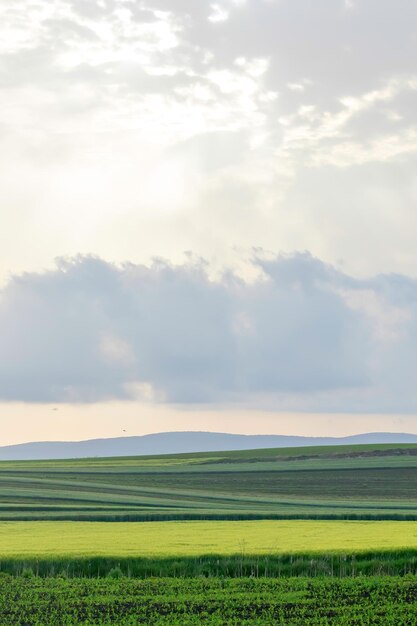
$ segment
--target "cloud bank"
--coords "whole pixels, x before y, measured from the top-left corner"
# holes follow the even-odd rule
[[[354,278],[306,253],[274,257],[258,253],[252,261],[258,277],[247,283],[230,272],[213,279],[205,262],[189,260],[182,266],[159,260],[149,266],[130,264],[118,266],[90,256],[61,260],[53,271],[13,276],[0,293],[0,399],[33,402],[91,402],[115,399],[135,399],[183,405],[254,405],[265,410],[393,412],[410,413],[417,411],[417,280],[403,275],[380,275],[364,280]]]

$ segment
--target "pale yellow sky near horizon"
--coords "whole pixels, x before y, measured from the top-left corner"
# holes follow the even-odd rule
[[[223,410],[219,407],[209,410],[167,406],[114,401],[94,404],[62,404],[58,405],[13,403],[0,403],[0,446],[33,441],[55,440],[59,441],[141,435],[158,432],[191,430],[249,434],[265,434],[319,436],[344,436],[367,432],[381,431],[417,433],[417,415],[306,413],[284,413],[250,410],[238,408]]]

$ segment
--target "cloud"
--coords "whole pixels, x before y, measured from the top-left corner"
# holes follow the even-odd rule
[[[417,95],[415,23],[417,8],[411,1],[399,8],[392,0],[291,2],[262,0],[199,2],[180,0],[58,0],[46,3],[41,0],[4,0],[0,9],[0,89],[6,103],[0,125],[0,192],[7,208],[0,216],[0,233],[9,233],[0,243],[1,265],[9,269],[48,266],[55,256],[89,252],[120,261],[127,256],[139,263],[158,253],[177,260],[185,248],[229,261],[231,244],[240,247],[260,246],[277,250],[308,249],[321,258],[336,264],[338,250],[351,271],[362,275],[382,271],[412,272],[415,265],[415,247],[402,224],[409,223],[409,200],[417,149],[416,101]],[[372,220],[380,235],[370,254],[358,256],[353,249],[351,232],[337,225],[349,221],[356,233],[361,231],[363,213],[354,207],[364,185],[370,198]],[[412,180],[405,187],[386,183],[386,170]],[[39,245],[29,247],[21,232],[24,223]],[[393,227],[398,235],[388,250],[381,250]],[[379,169],[385,173],[364,183],[367,171]],[[305,180],[314,191],[314,199],[305,195]],[[339,180],[336,200],[332,181]],[[321,219],[330,212],[335,219]]]
[[[154,402],[209,405],[254,404],[261,408],[279,410],[395,411],[415,412],[417,403],[414,375],[417,365],[417,281],[406,276],[382,275],[364,280],[354,279],[307,253],[276,257],[257,252],[253,260],[258,276],[248,283],[229,272],[213,279],[205,261],[191,259],[181,266],[158,260],[149,266],[130,264],[118,266],[90,256],[61,260],[54,270],[11,277],[0,296],[0,399],[33,402],[85,402],[139,398]]]

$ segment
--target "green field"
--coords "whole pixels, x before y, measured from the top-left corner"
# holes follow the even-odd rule
[[[363,551],[417,549],[417,522],[365,521],[262,520],[258,521],[190,521],[148,522],[0,522],[0,557],[95,556],[160,558],[207,555],[274,555],[279,554],[336,552],[355,553]]]
[[[417,622],[417,446],[393,445],[284,449],[148,457],[0,463],[0,624],[6,626],[105,626],[162,625],[257,626],[268,624],[318,625],[350,624],[411,625]]]
[[[332,579],[226,579],[213,578],[203,579],[104,579],[14,578],[2,575],[0,587],[0,623],[4,626],[98,626],[136,626],[140,624],[156,626],[233,626],[300,625],[304,626],[331,625],[350,626],[354,625],[409,626],[417,623],[417,582],[415,577],[394,578]]]
[[[273,449],[249,451],[205,453],[144,457],[43,461],[0,462],[0,520],[98,520],[241,519],[307,518],[318,519],[417,519],[417,445],[402,444]]]
[[[119,567],[126,576],[224,576],[233,577],[245,575],[261,576],[320,575],[345,576],[362,574],[401,574],[417,573],[417,522],[365,521],[259,520],[255,521],[182,521],[148,522],[0,522],[0,572],[20,574],[28,567],[37,575],[46,576],[64,572],[69,576],[105,576],[115,567]]]

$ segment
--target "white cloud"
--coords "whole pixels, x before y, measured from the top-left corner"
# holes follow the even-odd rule
[[[4,203],[0,211],[0,263],[4,274],[27,268],[51,267],[54,256],[93,252],[116,262],[128,258],[140,263],[157,253],[178,260],[190,248],[221,263],[240,262],[232,248],[308,249],[334,264],[342,257],[346,267],[357,274],[392,270],[410,273],[415,269],[415,242],[412,236],[417,124],[416,40],[413,26],[417,18],[417,7],[410,2],[400,10],[392,0],[352,3],[306,2],[225,1],[212,3],[159,0],[89,2],[79,1],[4,0],[0,9],[0,96],[3,103],[0,127],[0,193]],[[365,220],[376,233],[359,256],[353,244]],[[371,169],[385,174],[364,180]],[[359,210],[360,196],[368,203]]]
[[[208,20],[213,23],[222,22],[226,21],[229,17],[229,13],[224,8],[217,4],[212,4],[211,7],[212,13],[208,16]]]
[[[295,91],[303,92],[305,90],[305,86],[303,84],[299,83],[288,83],[287,86],[290,90]]]

